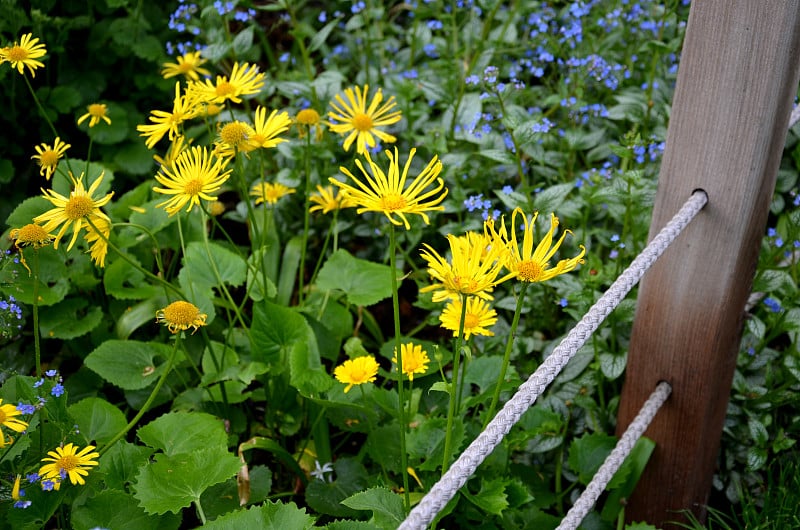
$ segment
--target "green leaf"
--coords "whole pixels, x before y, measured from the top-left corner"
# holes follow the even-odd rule
[[[391,284],[390,267],[374,263],[354,257],[342,248],[333,253],[320,270],[317,281],[318,288],[322,290],[340,290],[344,292],[349,303],[358,306],[368,306],[376,303],[391,296]]]
[[[201,496],[201,504],[207,517],[212,519],[240,508],[238,481],[237,476],[224,482],[209,487]],[[268,495],[272,484],[272,472],[266,466],[256,466],[248,470],[248,496],[247,504],[253,504],[263,502]]]
[[[310,328],[306,322],[307,336],[305,340],[294,344],[289,358],[290,370],[290,384],[303,395],[307,396],[327,391],[333,386],[334,380],[326,371],[322,364],[316,341]]]
[[[255,360],[263,362],[269,365],[287,362],[296,343],[310,340],[312,334],[303,316],[289,308],[265,300],[253,306],[253,317],[251,327],[252,344],[251,349]]]
[[[315,51],[320,48],[328,37],[332,30],[336,27],[339,22],[338,18],[329,22],[324,26],[320,29],[315,32],[312,37],[309,43],[308,50],[311,52]]]
[[[405,518],[404,504],[401,496],[384,487],[376,487],[355,494],[340,502],[343,504],[355,510],[372,511],[373,515],[371,521],[384,530],[395,530]]]
[[[536,194],[533,201],[534,205],[534,209],[538,211],[549,218],[549,213],[555,213],[560,205],[565,201],[568,194],[575,189],[574,183],[566,183],[552,186],[547,188]]]
[[[497,149],[482,149],[476,153],[483,157],[499,163],[505,165],[515,165],[516,162],[512,154],[505,150]]]
[[[37,196],[28,198],[24,200],[16,206],[6,220],[6,224],[13,228],[20,228],[25,225],[32,223],[34,218],[48,211],[53,206],[48,201],[38,194]]]
[[[368,435],[366,446],[368,454],[376,461],[381,463],[383,467],[390,471],[400,473],[402,468],[400,448],[398,442],[400,435],[400,427],[396,422],[392,424],[381,426],[371,430]]]
[[[86,334],[93,330],[103,320],[103,312],[101,308],[96,306],[84,311],[89,302],[87,298],[69,298],[41,310],[39,323],[42,336],[47,338],[72,339]]]
[[[591,480],[608,455],[616,445],[616,438],[602,433],[590,433],[574,440],[570,446],[568,461],[571,470],[579,475],[579,481],[585,485]]]
[[[267,502],[263,505],[251,508],[245,511],[239,511],[227,514],[216,519],[203,526],[204,529],[213,530],[308,530],[314,526],[314,518],[307,514],[304,509],[300,509],[293,503],[285,504],[277,502]]]
[[[147,514],[138,504],[137,500],[128,493],[118,490],[105,490],[85,500],[83,504],[74,503],[71,515],[72,528],[76,530],[88,530],[92,528],[112,528],[116,530],[139,530],[143,528],[158,530],[177,529],[182,521],[180,515],[163,515],[159,517]]]
[[[138,328],[147,323],[153,323],[155,314],[158,309],[167,305],[164,299],[159,297],[147,299],[127,308],[123,314],[118,317],[115,327],[115,333],[118,339],[126,339]]]
[[[238,458],[224,450],[214,447],[192,449],[191,453],[169,455],[161,453],[156,455],[152,463],[141,468],[136,480],[134,497],[140,501],[140,505],[150,514],[179,513],[181,509],[189,506],[193,502],[199,501],[203,492],[212,485],[225,481],[239,471],[241,464]]]
[[[444,445],[447,422],[445,418],[433,418],[425,420],[418,428],[410,430],[407,440],[407,448],[409,456],[420,459],[421,463],[416,468],[425,471],[435,471],[441,466],[444,454]],[[453,452],[457,453],[463,443],[465,435],[463,422],[455,417],[453,425],[453,431],[451,436]]]
[[[99,459],[98,472],[102,473],[106,484],[109,488],[123,490],[127,489],[129,483],[133,482],[140,467],[148,463],[153,450],[148,447],[133,444],[120,439]]]
[[[240,56],[245,55],[250,48],[252,47],[254,34],[252,26],[248,26],[243,30],[239,31],[233,41],[232,46],[234,54]]]
[[[600,367],[601,371],[606,378],[613,380],[619,377],[624,371],[627,359],[627,352],[617,353],[606,353],[608,352],[599,354]]]
[[[137,435],[144,444],[163,451],[169,456],[196,451],[207,448],[221,452],[225,452],[227,445],[227,437],[222,420],[212,415],[200,412],[189,412],[177,411],[163,415],[137,430]]]
[[[90,440],[94,440],[96,444],[104,444],[110,440],[127,425],[127,420],[124,414],[116,407],[104,399],[96,397],[88,397],[68,407],[69,414],[73,417],[83,436]]]
[[[158,343],[148,343],[130,340],[107,340],[90,353],[84,361],[86,366],[109,382],[126,390],[136,390],[146,388],[155,382],[166,367],[166,362],[155,367],[155,357],[161,357],[167,359],[171,354],[172,347]]]
[[[656,445],[650,438],[640,437],[618,471],[612,478],[607,487],[610,491],[603,507],[601,514],[602,519],[610,522],[616,520],[619,513],[634,490]],[[625,475],[621,480],[617,475]],[[620,473],[626,467],[626,472]]]
[[[183,262],[183,267],[179,273],[179,277],[182,283],[187,285],[198,284],[209,287],[219,287],[223,283],[235,286],[241,285],[245,282],[247,265],[244,259],[237,254],[218,244],[212,242],[208,243],[208,253],[203,242],[191,242],[187,246]],[[215,271],[219,274],[219,279]]]
[[[262,261],[268,258],[268,249],[263,247],[254,250],[247,260],[248,263],[246,284],[249,295],[252,300],[258,302],[265,298],[272,299],[276,297],[277,290],[275,285],[268,275],[255,272],[261,270]],[[263,288],[264,283],[267,283]]]
[[[477,494],[472,495],[465,491],[462,492],[466,498],[482,510],[490,514],[497,515],[502,515],[503,510],[508,507],[508,501],[505,492],[505,478],[497,478],[490,480],[481,480],[481,489]]]
[[[368,481],[367,471],[357,460],[347,457],[338,459],[334,464],[334,472],[335,480],[328,482],[320,480],[311,480],[306,487],[306,501],[311,508],[320,513],[337,517],[355,517],[358,513],[340,502],[367,487]]]
[[[365,521],[341,520],[337,520],[327,525],[325,530],[379,530],[379,527],[372,523]]]
[[[50,246],[39,249],[26,249],[25,258],[30,268],[34,270],[36,257],[34,253],[38,252],[39,268],[38,286],[36,286],[34,276],[22,268],[18,277],[15,282],[15,288],[14,296],[20,301],[27,304],[33,304],[33,295],[35,288],[38,288],[38,303],[40,307],[49,306],[57,303],[64,299],[70,287],[70,282],[64,257],[63,246],[57,251]]]
[[[285,244],[278,281],[276,302],[282,305],[289,305],[291,300],[297,276],[301,254],[303,239],[301,236],[295,236]]]

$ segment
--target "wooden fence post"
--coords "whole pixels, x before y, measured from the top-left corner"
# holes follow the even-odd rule
[[[651,239],[697,187],[706,190],[710,202],[644,277],[640,289],[618,419],[617,434],[621,434],[659,381],[666,380],[673,386],[673,393],[645,434],[658,445],[629,503],[626,514],[629,521],[646,521],[661,527],[672,521],[686,521],[679,512],[688,509],[704,519],[741,336],[746,302],[751,286],[786,134],[792,102],[797,93],[800,66],[800,0],[693,0],[685,37],[650,232]]]

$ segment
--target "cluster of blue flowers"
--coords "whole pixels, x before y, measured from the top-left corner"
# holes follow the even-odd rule
[[[63,395],[66,389],[62,386],[63,381],[62,377],[58,374],[57,370],[52,369],[45,372],[45,376],[48,378],[54,379],[56,382],[51,389],[50,394],[55,397],[59,397]],[[41,378],[33,384],[33,388],[38,388],[45,384],[46,380],[45,378]],[[40,402],[44,403],[43,402],[43,398],[40,397]]]
[[[9,295],[7,299],[0,299],[0,339],[8,339],[18,334],[21,330],[23,326],[23,316],[21,308],[14,297]]]
[[[481,212],[483,220],[487,220],[490,218],[494,220],[498,219],[502,213],[498,210],[493,208],[491,200],[483,198],[483,194],[476,194],[478,195],[470,196],[464,200],[464,205],[467,209],[469,213],[477,210]],[[510,194],[511,186],[505,186],[504,190],[508,189]]]

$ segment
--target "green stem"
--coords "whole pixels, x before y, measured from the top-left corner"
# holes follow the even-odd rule
[[[405,506],[406,513],[410,510],[410,503],[406,440],[405,401],[402,366],[403,368],[398,292],[398,286],[396,264],[396,237],[394,224],[389,223],[390,246],[389,250],[392,299],[395,339],[395,350],[397,358],[398,376],[399,415],[400,431],[401,467],[402,468]]]
[[[196,507],[198,515],[201,521],[202,525],[205,525],[207,521],[206,516],[201,505],[200,499],[198,498],[194,500],[194,503]]]
[[[175,343],[164,371],[142,407],[132,420],[109,441],[98,450],[100,457],[106,452],[118,441],[134,427],[149,409],[166,380],[172,369],[176,354],[180,344],[181,334],[175,336]]]
[[[484,430],[493,417],[498,403],[502,385],[510,362],[510,355],[512,350],[516,332],[518,326],[522,308],[528,286],[528,282],[522,282],[513,318],[509,335],[507,341],[500,373],[495,387],[493,397],[489,408],[486,414],[482,430]]]
[[[34,337],[35,355],[36,375],[37,379],[42,378],[41,357],[40,332],[39,325],[39,272],[40,268],[38,250],[34,248],[34,263],[33,274],[34,278],[33,291],[33,317]]]
[[[304,223],[299,267],[298,274],[298,305],[303,306],[304,290],[304,277],[306,254],[309,230],[309,211],[310,203],[309,199],[311,191],[310,188],[310,180],[311,132],[309,131],[307,137],[304,152],[305,192],[304,205]]]
[[[457,382],[459,374],[459,367],[461,352],[461,346],[465,321],[468,295],[462,293],[461,299],[462,307],[458,332],[454,342],[454,355],[452,375],[452,380],[449,389],[450,400],[449,402],[442,468],[442,477],[448,469],[452,448],[452,436],[454,419],[456,412],[456,390],[458,387]]]

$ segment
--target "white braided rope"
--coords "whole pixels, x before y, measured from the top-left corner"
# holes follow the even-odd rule
[[[610,313],[641,278],[646,271],[674,240],[708,201],[706,193],[701,190],[693,193],[680,210],[625,270],[528,379],[495,417],[411,512],[397,530],[424,529],[472,475],[488,454],[492,452],[523,414],[527,410]]]
[[[565,516],[556,530],[575,530],[592,508],[603,491],[629,454],[671,392],[671,386],[666,382],[661,381],[657,386],[655,390],[644,404],[637,415],[628,427],[612,451],[598,470],[584,491]]]

